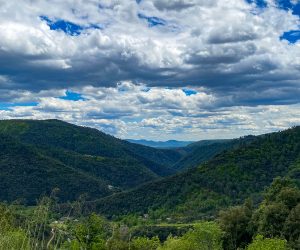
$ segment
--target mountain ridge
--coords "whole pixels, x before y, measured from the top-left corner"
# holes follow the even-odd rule
[[[28,178],[32,177],[29,186],[15,184],[13,190],[14,195],[4,195],[1,199],[10,201],[21,198],[26,198],[31,204],[44,193],[49,193],[53,188],[68,189],[68,178],[77,186],[77,190],[66,192],[62,191],[62,201],[73,200],[84,192],[92,199],[99,198],[106,194],[111,194],[111,190],[108,190],[108,186],[112,186],[114,190],[127,189],[174,173],[171,167],[173,159],[182,157],[179,153],[167,150],[160,150],[129,143],[105,134],[95,129],[74,125],[58,120],[1,120],[0,125],[0,142],[3,149],[0,161],[3,193],[10,188],[10,181],[17,179],[22,181],[22,171],[29,169]],[[33,190],[31,196],[29,191],[25,196],[20,195],[26,188]],[[52,174],[60,183],[47,174],[49,169],[53,170]],[[83,186],[79,185],[82,179],[90,179],[89,183],[84,181]],[[8,148],[13,152],[13,145],[20,149],[11,154]],[[35,176],[38,171],[44,174],[43,178]],[[32,159],[28,159],[27,154],[32,151]],[[91,188],[83,188],[84,184]],[[69,175],[64,176],[67,171]],[[18,158],[18,164],[15,163]]]
[[[173,140],[161,141],[157,141],[142,139],[124,139],[132,143],[139,144],[156,148],[174,148],[185,147],[195,142],[196,141],[183,141]]]
[[[133,190],[113,195],[94,202],[90,203],[90,209],[106,214],[107,216],[128,214],[133,213],[157,213],[169,215],[171,214],[178,219],[188,220],[191,216],[195,219],[199,219],[208,218],[224,207],[241,203],[250,196],[255,200],[259,200],[262,192],[272,181],[277,176],[289,176],[297,180],[300,175],[300,126],[283,131],[257,136],[255,140],[249,144],[240,145],[239,147],[231,150],[224,151],[209,161],[193,169],[189,169],[182,173],[143,185]]]

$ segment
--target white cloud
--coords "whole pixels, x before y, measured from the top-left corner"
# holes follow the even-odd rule
[[[225,136],[230,126],[234,126],[235,131],[227,136],[239,135],[245,130],[254,133],[295,124],[298,120],[295,107],[298,107],[300,91],[300,41],[292,45],[285,40],[280,40],[280,36],[286,31],[299,29],[299,17],[279,8],[273,0],[268,0],[268,7],[261,9],[242,0],[159,0],[142,0],[139,4],[134,0],[109,1],[103,0],[30,1],[0,0],[0,102],[20,103],[25,102],[39,102],[37,107],[12,107],[10,111],[0,111],[1,119],[16,117],[33,118],[57,118],[74,122],[78,121],[98,127],[122,137],[136,137],[141,136],[158,137],[162,129],[166,129],[166,138],[177,137],[204,137],[204,133],[210,131],[208,137]],[[52,30],[39,16],[46,16],[53,21],[62,20],[69,21],[82,27],[82,33],[75,37],[58,30]],[[87,100],[75,102],[54,98],[63,95],[67,88],[83,94]],[[197,90],[197,94],[188,96],[180,89],[186,87]],[[269,106],[279,110],[282,117],[276,118]],[[165,25],[154,25],[153,22],[161,22]],[[101,27],[96,29],[90,27]]]
[[[74,101],[57,98],[57,96],[62,96],[65,90],[42,92],[37,94],[29,92],[15,93],[14,100],[23,101],[35,99],[39,104],[35,106],[20,106],[10,107],[10,110],[0,110],[1,119],[23,118],[30,119],[51,119],[55,118],[82,125],[95,127],[104,131],[123,138],[182,139],[192,140],[210,138],[229,138],[247,134],[257,134],[286,128],[300,123],[299,105],[261,105],[257,107],[242,106],[238,107],[233,106],[224,108],[229,101],[227,97],[215,96],[209,93],[204,89],[197,89],[195,94],[188,96],[179,88],[168,89],[159,87],[147,89],[145,85],[136,85],[130,82],[118,83],[117,88],[93,87],[86,87],[74,90],[82,94],[85,100]]]
[[[183,86],[188,82],[199,86],[203,85],[213,89],[224,84],[221,79],[227,82],[238,81],[241,85],[249,81],[244,72],[253,70],[252,63],[263,68],[262,72],[257,72],[256,77],[261,80],[274,68],[267,68],[272,63],[277,69],[279,75],[285,75],[287,68],[291,69],[299,67],[299,62],[292,60],[300,53],[297,46],[292,46],[278,39],[283,32],[298,28],[300,18],[271,5],[267,8],[254,14],[253,7],[242,0],[195,1],[191,0],[169,1],[156,1],[144,0],[139,4],[134,1],[28,1],[18,2],[1,0],[0,17],[0,53],[7,66],[2,70],[13,81],[19,84],[21,88],[41,89],[73,85],[113,86],[117,81],[130,80],[143,81],[150,85],[162,85],[166,86],[179,85]],[[85,27],[96,24],[104,29],[88,29],[79,36],[73,37],[60,31],[50,29],[45,22],[38,17],[42,15],[55,19],[63,19]],[[162,18],[167,21],[167,26],[148,27],[146,22],[138,17],[139,12],[148,17]],[[11,70],[15,66],[19,67],[18,71]],[[174,31],[171,27],[178,27]]]

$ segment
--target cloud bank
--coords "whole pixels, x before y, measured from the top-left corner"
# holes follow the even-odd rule
[[[246,133],[260,133],[288,127],[299,123],[300,80],[299,1],[287,1],[203,0],[140,0],[114,0],[20,1],[0,1],[0,118],[57,118],[99,128],[120,137],[161,139],[161,130],[166,131],[164,138],[195,139],[239,136]]]

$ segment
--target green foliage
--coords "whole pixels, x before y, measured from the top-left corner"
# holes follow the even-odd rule
[[[113,229],[112,236],[107,240],[106,245],[108,250],[126,250],[129,248],[129,244],[131,237],[130,231],[128,227],[123,225],[117,226],[119,225],[113,225]]]
[[[61,201],[74,200],[82,193],[87,193],[91,196],[103,197],[112,193],[107,187],[106,183],[84,172],[77,170],[43,154],[36,148],[23,144],[9,137],[0,135],[0,187],[2,191],[0,194],[0,200],[5,201],[9,201],[20,200],[29,204],[35,204],[37,199],[44,194],[50,195],[51,191],[56,187],[60,190],[59,194]]]
[[[263,236],[259,235],[254,239],[254,241],[245,249],[248,250],[288,250],[287,244],[286,240],[278,239],[264,238]]]
[[[281,203],[273,203],[275,204],[271,204],[264,206],[263,204],[260,208],[259,213],[259,218],[258,231],[267,237],[276,237],[281,235],[282,229],[285,221],[288,216],[289,212],[289,211],[285,205]]]
[[[219,217],[219,222],[222,230],[225,232],[223,237],[224,241],[223,243],[224,249],[230,249],[234,250],[239,247],[243,247],[251,241],[252,236],[251,231],[249,227],[249,224],[251,220],[252,214],[252,202],[248,199],[245,204],[241,206],[236,206],[220,212]]]
[[[9,120],[0,122],[0,132],[17,138],[26,143],[42,146],[52,147],[79,153],[80,154],[101,156],[111,158],[118,158],[136,160],[143,163],[147,167],[152,169],[157,175],[165,175],[175,172],[167,168],[172,166],[181,156],[180,152],[165,149],[163,150],[153,148],[131,143],[124,141],[103,133],[95,129],[73,125],[59,120],[46,120],[42,121],[28,120]]]
[[[264,194],[265,203],[283,200],[287,198],[282,192],[285,192],[291,189],[288,188],[294,188],[295,185],[293,181],[289,178],[282,178],[276,177],[278,178],[275,178]],[[294,198],[292,197],[296,195],[293,195],[289,198]]]
[[[184,250],[222,250],[222,242],[221,240],[222,232],[218,225],[212,222],[203,222],[195,225],[193,230],[191,230],[181,237],[174,237],[170,236],[159,250],[175,250],[179,249]]]
[[[14,229],[0,234],[0,249],[3,250],[27,250],[31,250],[32,248],[30,246],[27,236],[23,230]]]
[[[183,221],[213,218],[220,209],[233,205],[237,205],[242,203],[250,196],[254,198],[255,204],[260,200],[264,188],[270,185],[275,177],[289,175],[291,170],[294,176],[296,175],[295,166],[299,161],[300,143],[300,127],[297,127],[281,132],[269,134],[253,138],[246,138],[246,143],[242,143],[236,148],[221,153],[211,160],[201,165],[197,168],[179,174],[146,184],[128,192],[122,192],[95,202],[95,210],[108,216],[135,213],[141,214],[156,210],[165,211],[164,216],[169,215],[173,215]]]
[[[289,241],[291,246],[296,249],[299,249],[300,247],[300,202],[298,205],[293,208],[290,212],[288,217],[285,222],[283,230],[283,234],[288,241]]]
[[[12,226],[14,222],[13,219],[14,219],[12,214],[8,206],[4,204],[0,204],[0,232],[2,233],[8,231]]]
[[[48,237],[47,233],[49,226],[48,221],[50,213],[50,207],[51,199],[47,198],[43,198],[39,203],[39,205],[34,209],[32,214],[27,214],[27,216],[21,219],[19,214],[17,214],[13,206],[1,205],[0,222],[1,220],[0,239],[0,249],[9,249],[34,250],[41,249],[46,246]]]
[[[154,223],[150,225],[142,225],[131,228],[132,236],[137,237],[141,237],[146,236],[144,237],[152,238],[157,236],[162,242],[166,240],[169,236],[170,235],[177,236],[181,236],[183,235],[187,232],[194,227],[194,224],[175,224],[177,223],[171,224],[167,223],[163,224],[156,224]]]
[[[132,239],[133,240],[129,243],[130,245],[130,249],[133,250],[156,250],[160,245],[160,241],[158,237],[156,236],[157,237],[150,238],[150,239],[146,237],[139,237]]]
[[[231,150],[224,151],[211,160],[194,169],[161,180],[160,177],[172,173],[171,165],[181,156],[176,151],[150,149],[119,140],[93,129],[84,128],[53,120],[40,122],[30,121],[0,121],[0,200],[26,199],[32,205],[43,193],[51,194],[49,198],[40,199],[37,206],[31,208],[14,205],[0,205],[0,249],[20,249],[127,250],[167,250],[236,249],[300,249],[300,192],[299,188],[300,136],[300,127],[277,133],[247,139]],[[207,222],[195,223],[197,219],[214,220],[218,211],[231,205],[234,206],[221,211],[216,222]],[[74,200],[81,197],[77,202],[57,205],[57,193],[60,197],[60,201]],[[109,221],[96,213],[88,214],[89,209],[100,212],[115,221]],[[130,191],[119,192],[123,189],[134,187],[150,180],[151,182]],[[89,201],[88,195],[92,199],[96,197],[106,197],[96,201]]]
[[[1,204],[0,205],[0,249],[22,249],[26,250],[29,249],[29,243],[27,238],[26,235],[22,229],[19,229],[15,227],[16,222],[11,210],[7,205]]]
[[[220,213],[219,222],[221,227],[224,232],[224,249],[236,249],[239,247],[245,247],[255,235],[261,235],[267,238],[281,238],[287,240],[288,245],[295,249],[299,249],[300,229],[300,190],[293,182],[293,181],[287,178],[276,178],[270,186],[265,192],[264,199],[257,209],[253,210],[250,202],[247,202],[242,206],[230,208]],[[270,240],[266,240],[267,243]]]
[[[166,224],[148,225],[139,220],[136,215],[127,216],[120,222],[109,222],[105,218],[93,213],[84,218],[78,209],[77,218],[64,217],[60,214],[56,214],[55,196],[42,198],[37,207],[20,212],[21,207],[0,205],[0,249],[18,249],[31,250],[46,249],[79,250],[83,249],[90,250],[197,250],[246,249],[250,250],[257,249],[265,250],[272,249],[299,249],[299,215],[300,205],[297,200],[299,189],[286,179],[276,179],[266,191],[265,198],[257,209],[253,208],[251,200],[247,200],[243,205],[232,207],[227,210],[221,211],[219,218],[216,222],[200,222],[192,224]],[[279,183],[285,183],[278,190],[278,194],[270,199],[269,195]],[[186,230],[174,236],[172,229],[177,227]],[[283,223],[281,213],[287,209],[288,215]],[[275,205],[282,205],[281,209],[269,209]],[[272,238],[268,236],[271,230],[275,232]],[[170,235],[167,237],[160,237],[162,232]],[[127,222],[135,226],[129,227],[122,223]],[[278,231],[277,224],[281,225],[282,229]],[[270,219],[266,220],[266,213]],[[266,222],[268,226],[262,227]],[[252,238],[254,238],[253,242],[250,244]]]
[[[171,167],[182,155],[176,151],[156,149],[130,143],[105,134],[95,129],[77,126],[56,120],[35,121],[31,120],[5,120],[0,122],[0,190],[0,200],[10,202],[18,199],[32,205],[42,195],[49,195],[54,188],[60,189],[60,201],[76,200],[79,195],[86,193],[90,199],[100,198],[121,190],[135,187],[143,183],[155,180],[161,176],[165,176],[174,173]]]
[[[89,216],[82,222],[75,225],[73,231],[72,229],[72,234],[78,242],[80,247],[86,249],[104,249],[105,245],[105,240],[108,234],[109,228],[109,226],[107,222],[101,217],[93,213]]]
[[[253,216],[253,224],[256,225],[257,232],[267,237],[273,238],[274,237],[285,237],[288,241],[291,246],[294,247],[300,246],[299,242],[300,236],[300,190],[290,179],[286,178],[276,178],[270,187],[266,191],[265,195],[265,199],[257,210]]]
[[[184,250],[192,250],[192,249],[189,242],[183,239],[176,237],[174,237],[170,236],[164,243],[162,247],[158,248],[160,250],[175,250],[179,249]]]
[[[234,140],[217,140],[201,141],[194,143],[191,144],[186,147],[181,149],[181,150],[186,151],[186,155],[179,160],[173,167],[176,169],[181,170],[196,167],[208,160],[212,159],[215,156],[226,150],[228,150],[238,146],[245,139],[238,139]]]

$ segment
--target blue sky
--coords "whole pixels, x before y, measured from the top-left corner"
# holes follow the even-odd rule
[[[78,1],[41,1],[37,2],[12,0],[1,3],[0,11],[0,119],[42,119],[55,118],[82,125],[95,127],[121,138],[171,139],[190,140],[212,138],[230,138],[248,134],[258,134],[287,128],[300,123],[299,105],[300,99],[300,1],[294,0],[178,0]]]
[[[86,99],[82,96],[83,95],[79,93],[73,92],[70,90],[66,90],[65,95],[58,98],[65,100],[72,101],[78,101],[83,100],[83,101]]]
[[[60,30],[69,35],[73,36],[80,35],[83,29],[81,26],[71,22],[64,20],[59,19],[57,20],[51,20],[49,17],[45,16],[40,16],[41,20],[46,22],[50,29],[51,30]]]
[[[38,105],[38,103],[36,102],[25,102],[21,103],[13,102],[15,103],[10,103],[4,102],[6,103],[0,103],[0,110],[13,110],[13,107],[33,107]]]

